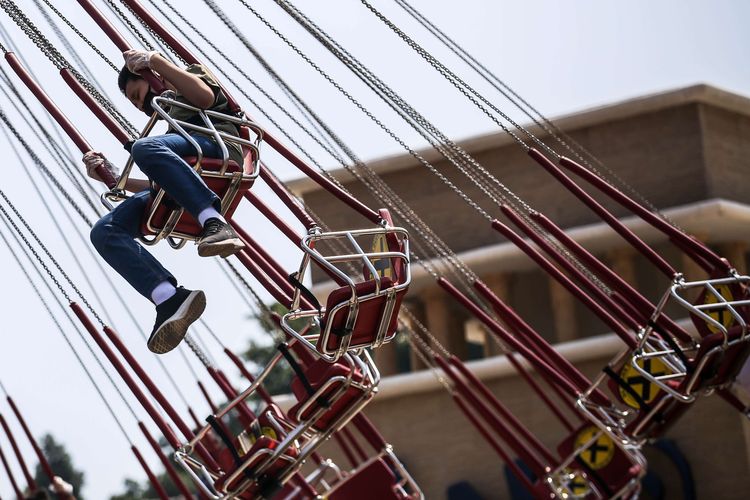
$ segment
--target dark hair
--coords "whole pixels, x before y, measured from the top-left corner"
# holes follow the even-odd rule
[[[139,74],[133,73],[128,70],[127,66],[123,66],[123,67],[120,71],[118,78],[118,85],[122,93],[125,93],[125,89],[127,84],[129,80],[137,80],[144,79]]]

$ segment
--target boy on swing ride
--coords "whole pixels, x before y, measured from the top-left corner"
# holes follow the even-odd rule
[[[150,197],[151,182],[157,183],[178,204],[200,223],[203,229],[197,244],[199,256],[230,256],[245,246],[230,225],[225,221],[220,212],[220,199],[206,185],[199,175],[181,157],[195,155],[195,149],[185,137],[170,129],[166,134],[141,138],[133,143],[131,153],[134,161],[150,180],[128,179],[124,189],[135,193],[98,221],[91,230],[91,241],[104,260],[142,295],[156,305],[156,320],[148,342],[148,348],[159,355],[174,349],[183,340],[189,326],[200,317],[206,306],[205,293],[200,290],[191,290],[178,286],[175,277],[134,238],[141,236],[140,224]],[[176,100],[201,109],[225,112],[229,102],[218,84],[203,66],[195,64],[181,70],[157,52],[129,50],[123,53],[125,62],[118,79],[118,85],[131,103],[150,117],[154,113],[151,102],[157,94],[137,72],[152,69],[168,88],[176,93]],[[105,168],[116,178],[120,175],[115,166],[99,152],[89,151],[83,157],[89,177],[101,181],[95,170],[99,167]],[[198,143],[205,157],[221,158],[221,149],[212,137],[192,131],[190,136]],[[198,115],[185,109],[172,106],[168,114],[173,118],[189,122]],[[244,158],[240,146],[227,142],[229,158],[241,165]],[[238,135],[237,126],[228,122],[214,123],[216,129],[232,135]]]

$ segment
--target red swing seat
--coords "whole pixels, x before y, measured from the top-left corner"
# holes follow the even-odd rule
[[[221,211],[225,218],[230,219],[242,199],[242,195],[251,188],[256,177],[258,154],[256,148],[243,147],[244,161],[242,167],[230,159],[225,170],[222,174],[223,161],[218,158],[202,157],[200,164],[200,174],[207,187],[217,195],[221,201]],[[157,186],[155,196],[153,192],[145,211],[141,226],[142,234],[156,236],[160,239],[167,236],[188,240],[197,240],[202,230],[200,223],[184,210],[169,230],[170,220],[175,210],[182,210]],[[195,167],[198,161],[197,155],[182,158],[191,167]],[[240,137],[249,140],[249,127],[241,126]]]
[[[304,368],[304,374],[314,393],[310,393],[298,375],[294,377],[291,383],[292,391],[298,402],[288,410],[288,417],[300,423],[309,422],[312,429],[318,432],[327,433],[341,427],[374,396],[375,388],[370,385],[364,373],[352,364],[341,362],[329,363],[322,359],[317,359]]]

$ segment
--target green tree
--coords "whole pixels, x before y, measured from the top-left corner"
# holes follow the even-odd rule
[[[124,480],[125,492],[110,497],[110,500],[140,500],[144,498],[144,492],[143,487],[136,481],[128,478]]]
[[[63,444],[57,442],[51,434],[45,434],[41,440],[41,448],[54,473],[72,485],[74,489],[74,495],[80,500],[83,498],[81,493],[84,483],[84,473],[76,469],[73,464],[72,459]],[[48,488],[51,483],[50,479],[45,473],[40,464],[37,464],[35,472],[35,480],[41,488]]]

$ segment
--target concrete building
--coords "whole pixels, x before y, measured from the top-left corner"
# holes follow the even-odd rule
[[[607,178],[620,177],[622,190],[642,196],[682,228],[704,240],[745,274],[750,242],[750,183],[745,180],[750,171],[750,100],[703,84],[602,107],[554,120],[557,126],[603,161]],[[528,322],[587,374],[596,374],[622,346],[605,325],[489,226],[486,221],[408,154],[368,163],[423,218],[472,270]],[[446,498],[447,486],[465,479],[485,498],[509,498],[501,462],[456,408],[433,374],[425,371],[404,342],[394,342],[376,351],[376,359],[384,375],[381,391],[366,411],[394,446],[430,499]],[[460,145],[533,208],[545,214],[647,296],[656,300],[670,283],[607,226],[526,155],[505,133],[498,133],[462,140]],[[552,449],[566,434],[513,371],[492,340],[487,338],[471,317],[436,285],[433,279],[417,266],[413,266],[414,280],[406,302],[444,346],[469,363],[470,368]],[[733,409],[716,397],[699,401],[669,434],[690,462],[699,498],[746,499],[750,486],[750,425]],[[308,180],[292,181],[291,188],[334,228],[362,227],[362,219],[337,203]],[[690,279],[702,277],[695,265],[675,251],[664,237],[614,203],[603,203]],[[674,467],[655,451],[648,451],[651,467],[667,486],[667,498],[682,498]],[[482,200],[482,193],[464,177],[455,174],[436,151],[421,152],[473,199]],[[373,208],[378,205],[371,195],[342,170],[334,173],[352,193]],[[556,144],[539,130],[532,128],[545,142]],[[316,289],[324,292],[329,285],[318,281]]]

